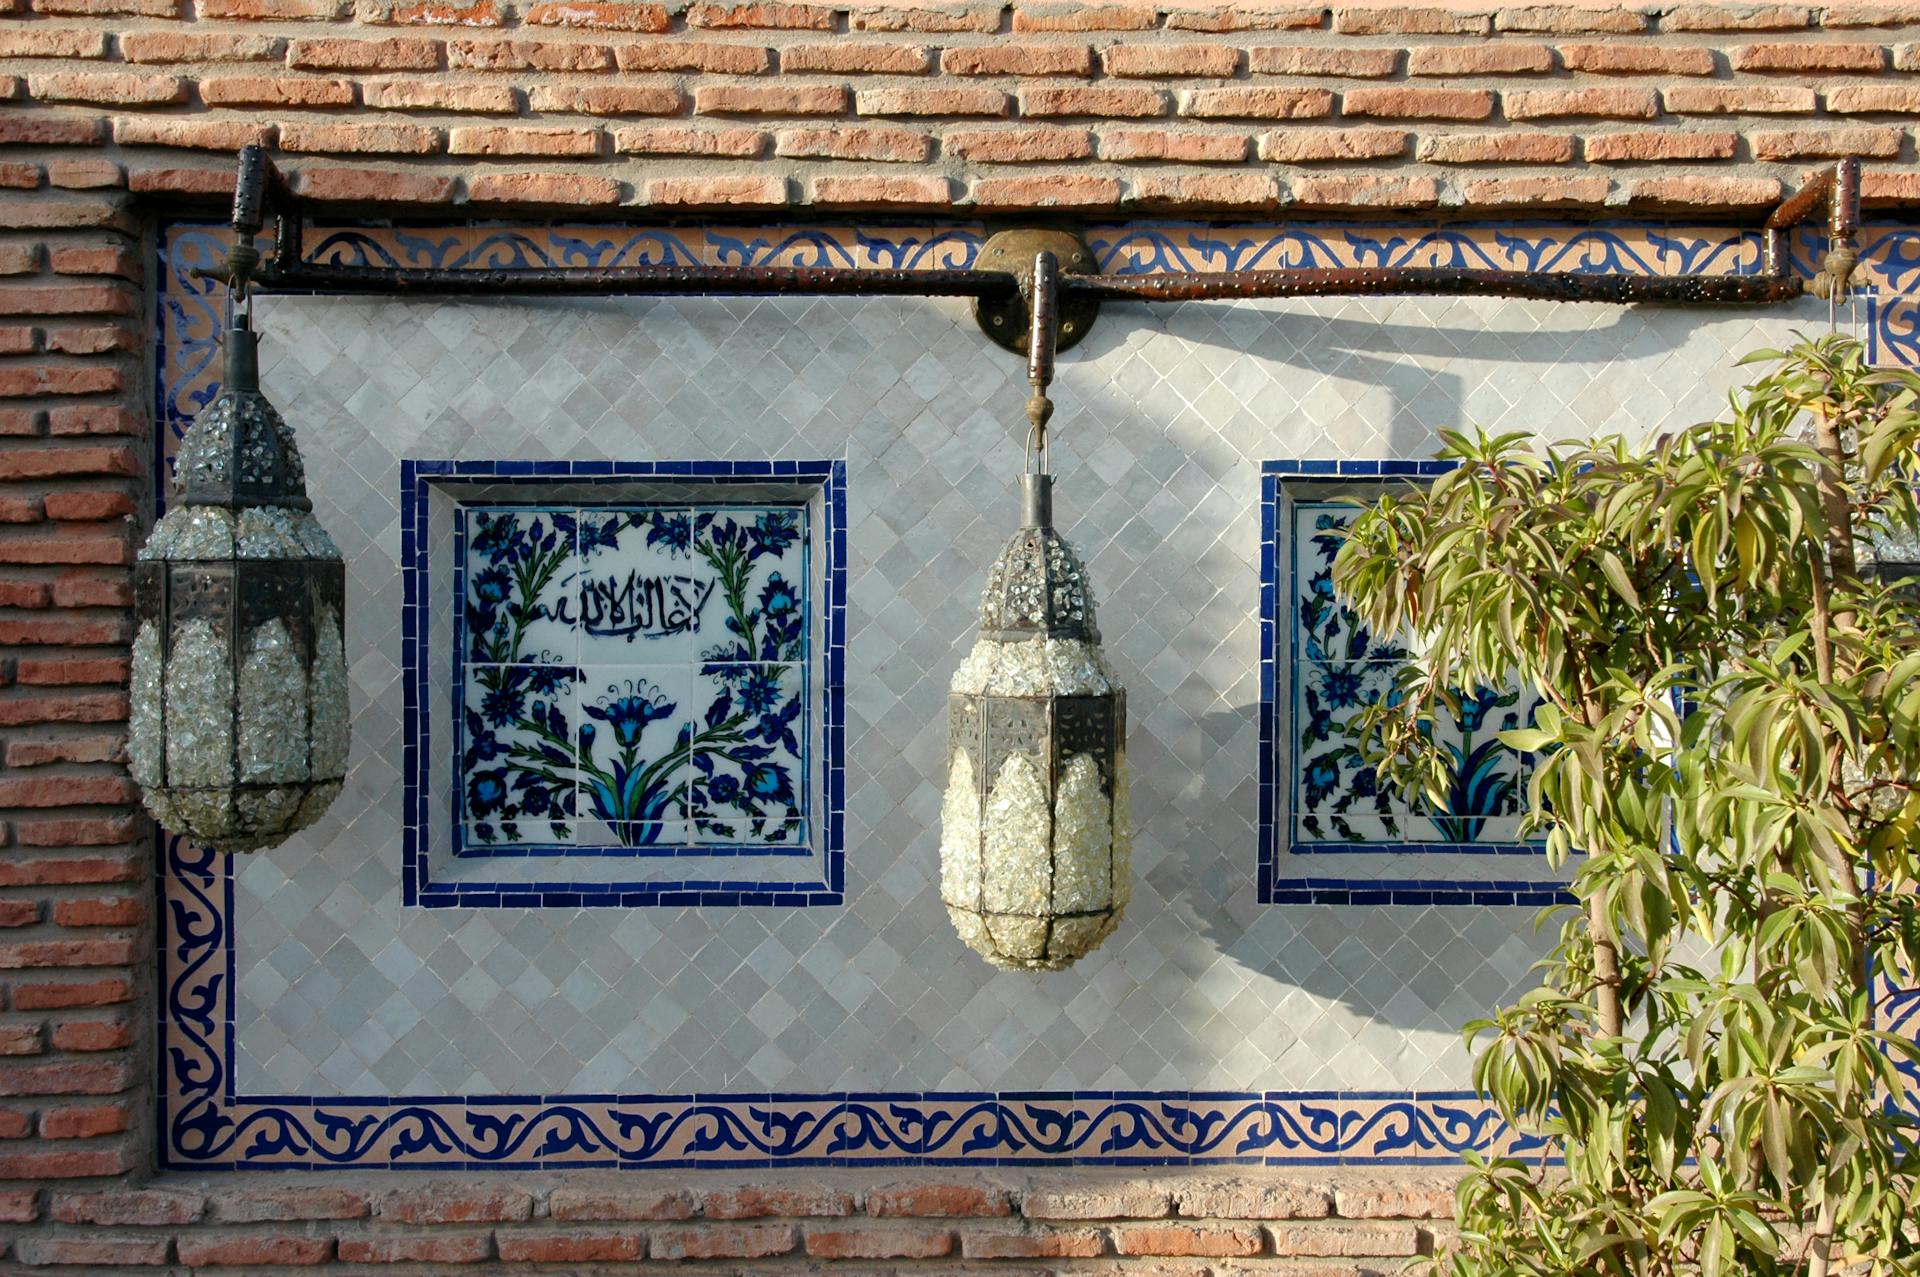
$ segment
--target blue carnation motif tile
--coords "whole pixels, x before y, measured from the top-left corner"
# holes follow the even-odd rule
[[[465,636],[458,722],[462,849],[467,854],[725,854],[729,849],[805,847],[809,828],[811,701],[809,694],[808,513],[804,505],[650,504],[574,508],[472,507],[462,511]]]

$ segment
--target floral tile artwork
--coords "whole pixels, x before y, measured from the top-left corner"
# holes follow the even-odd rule
[[[457,762],[462,854],[716,854],[804,845],[809,807],[809,515],[804,504],[756,506],[631,505],[567,508],[473,505],[459,510],[456,534],[461,615]]]
[[[1502,844],[1519,843],[1528,760],[1499,741],[1498,732],[1530,724],[1536,698],[1522,688],[1481,688],[1462,696],[1460,718],[1435,727],[1452,765],[1446,802],[1413,801],[1378,781],[1350,727],[1368,706],[1394,698],[1397,674],[1414,655],[1397,637],[1376,635],[1334,595],[1330,566],[1356,510],[1351,504],[1302,500],[1294,504],[1291,647],[1293,703],[1293,843],[1302,850],[1316,844],[1381,847]]]

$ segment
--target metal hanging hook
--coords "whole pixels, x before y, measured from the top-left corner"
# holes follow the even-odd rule
[[[1028,374],[1032,391],[1025,408],[1030,425],[1026,445],[1026,468],[1029,473],[1051,474],[1050,443],[1047,427],[1054,407],[1046,391],[1054,375],[1058,308],[1058,260],[1052,252],[1041,249],[1035,257],[1028,300],[1031,322],[1028,350]]]

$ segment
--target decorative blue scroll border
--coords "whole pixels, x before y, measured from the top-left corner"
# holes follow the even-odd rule
[[[846,562],[846,462],[775,460],[646,461],[430,460],[402,459],[400,487],[402,585],[403,783],[402,900],[407,906],[472,908],[817,906],[844,904]],[[566,880],[508,883],[431,879],[427,847],[434,803],[450,801],[432,782],[428,696],[431,650],[427,623],[431,583],[428,501],[432,489],[513,482],[537,482],[547,485],[586,484],[647,479],[697,486],[771,482],[816,488],[822,493],[824,568],[821,795],[826,805],[818,847],[823,874],[817,882],[708,879],[589,882]]]
[[[1506,1127],[1486,1102],[1467,1092],[1050,1092],[312,1097],[238,1093],[234,1075],[234,887],[231,860],[163,834],[157,866],[159,1007],[157,1108],[160,1164],[179,1169],[511,1169],[934,1165],[1453,1164],[1462,1151],[1525,1153],[1540,1146]],[[1128,273],[1278,264],[1520,264],[1539,269],[1751,272],[1758,248],[1750,232],[1670,233],[1658,227],[1606,239],[1580,227],[1506,228],[1253,227],[1142,225],[1090,228],[1088,238],[1104,268]],[[969,264],[981,238],[980,227],[808,228],[730,233],[688,227],[568,228],[385,228],[344,227],[312,241],[331,258],[425,265],[719,260],[737,264],[880,264],[909,269]],[[224,289],[189,272],[215,263],[223,232],[175,225],[160,235],[154,458],[157,502],[180,432],[210,397]],[[1438,894],[1373,882],[1303,879],[1282,889],[1263,877],[1262,898],[1277,903],[1449,903]],[[1920,231],[1882,228],[1861,254],[1870,279],[1899,272],[1906,288],[1920,287]],[[1920,350],[1920,316],[1879,307],[1869,337],[1877,351]],[[1517,903],[1541,884],[1475,883],[1490,903]],[[1811,234],[1795,237],[1795,267],[1805,277],[1824,246]]]

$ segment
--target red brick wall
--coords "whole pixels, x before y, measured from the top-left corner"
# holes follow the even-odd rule
[[[462,1186],[451,1197],[355,1184],[130,1191],[150,1165],[150,846],[122,765],[129,572],[148,466],[151,338],[146,272],[156,198],[226,199],[235,147],[265,142],[308,197],[347,206],[436,205],[439,217],[528,209],[573,217],[860,208],[1008,214],[1039,205],[1098,214],[1283,216],[1285,208],[1426,210],[1740,208],[1768,205],[1815,163],[1849,152],[1869,157],[1869,201],[1920,200],[1910,131],[1920,107],[1920,7],[1894,4],[1448,7],[1212,3],[662,4],[582,0],[0,0],[0,463],[0,1245],[19,1263],[231,1265],[716,1256],[772,1270],[824,1259],[1066,1259],[1163,1271],[1232,1270],[1237,1257],[1163,1265],[1140,1254],[1401,1256],[1436,1244],[1433,1196],[1264,1178],[1232,1196],[1185,1186],[1085,1177],[1080,1197],[1024,1184],[887,1193],[882,1178],[832,1191],[822,1220],[783,1184],[753,1207],[703,1188]]]

